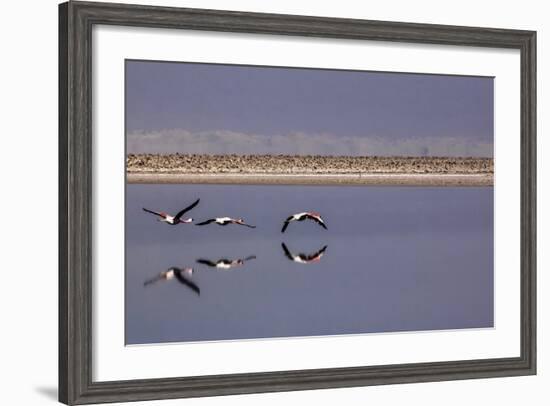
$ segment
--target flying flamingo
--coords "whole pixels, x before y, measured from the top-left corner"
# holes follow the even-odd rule
[[[244,265],[244,262],[257,258],[253,255],[243,259],[236,259],[232,260],[226,259],[220,259],[215,262],[207,259],[197,259],[196,262],[202,264],[222,270],[227,270],[235,267]]]
[[[174,216],[168,214],[163,212],[157,212],[144,208],[142,209],[149,213],[159,216],[161,218],[157,220],[163,222],[168,224],[173,225],[188,223],[190,223],[194,220],[192,218],[186,219],[181,219],[184,214],[192,209],[199,203],[200,199],[197,199],[194,203],[180,211]]]
[[[283,242],[282,247],[284,251],[286,257],[291,261],[303,264],[307,264],[320,261],[321,257],[323,256],[326,249],[327,245],[323,246],[320,250],[312,254],[308,254],[300,253],[296,255],[291,253],[287,247]]]
[[[325,229],[327,228],[320,214],[315,212],[302,212],[289,216],[285,221],[281,232],[284,233],[291,221],[303,221],[307,219],[312,220],[316,222]]]
[[[229,224],[235,224],[245,226],[251,228],[256,228],[256,226],[252,225],[246,224],[242,218],[235,219],[228,217],[222,217],[218,218],[214,218],[206,220],[202,222],[194,224],[197,226],[201,226],[209,224],[214,222],[219,225],[221,226],[225,226]]]

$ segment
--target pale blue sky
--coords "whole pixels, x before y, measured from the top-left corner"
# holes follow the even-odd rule
[[[296,153],[305,154],[493,156],[493,79],[484,77],[406,74],[308,69],[297,69],[208,64],[126,61],[126,113],[129,152],[232,153]]]

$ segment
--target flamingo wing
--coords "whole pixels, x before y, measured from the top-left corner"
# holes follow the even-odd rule
[[[288,226],[291,221],[293,220],[294,216],[289,216],[285,221],[282,229],[281,232],[284,233]]]
[[[158,216],[162,218],[165,218],[165,214],[153,211],[146,208],[142,208],[144,211]]]
[[[294,258],[293,256],[289,250],[285,243],[281,243],[281,245],[283,249],[285,256],[290,260],[294,260]]]
[[[328,229],[325,224],[322,218],[310,215],[307,215],[308,218],[314,221],[327,230]]]
[[[179,220],[186,212],[191,210],[192,209],[196,206],[197,206],[200,201],[200,198],[193,203],[189,206],[178,212],[174,218],[175,220]]]
[[[194,282],[188,278],[186,278],[183,274],[182,270],[178,268],[177,270],[174,270],[175,275],[178,281],[184,285],[188,287],[200,296],[200,289],[198,285]]]
[[[196,262],[202,264],[212,267],[215,267],[216,265],[216,263],[206,259],[204,259],[200,258],[202,259],[197,259]]]
[[[198,223],[197,223],[194,225],[199,226],[206,225],[216,221],[216,219],[211,219]]]
[[[315,253],[307,256],[306,259],[309,261],[319,258],[323,255],[327,247],[326,244],[325,246]]]

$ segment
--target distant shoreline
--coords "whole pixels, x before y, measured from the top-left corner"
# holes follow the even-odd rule
[[[129,154],[127,158],[127,182],[132,183],[163,183],[256,184],[351,185],[406,185],[429,186],[492,186],[494,165],[492,158],[409,157],[334,156],[290,155],[248,155],[144,154]]]
[[[281,185],[285,184],[292,185],[336,185],[411,186],[493,186],[493,174],[256,174],[252,173],[246,174],[214,174],[152,173],[140,172],[140,173],[127,173],[127,183],[136,184],[158,183],[163,184],[236,184]]]

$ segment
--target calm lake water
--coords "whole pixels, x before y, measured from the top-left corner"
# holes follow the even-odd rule
[[[128,184],[126,200],[126,343],[131,344],[387,332],[493,327],[493,188],[463,188],[295,186],[188,185]],[[223,227],[213,224],[201,227],[188,224],[173,226],[157,222],[155,216],[142,211],[142,207],[174,214],[198,198],[202,202],[187,214],[198,221],[214,217],[242,217],[249,223],[257,225],[256,229],[232,225]],[[200,295],[176,278],[143,284],[173,266],[195,268],[191,279],[200,289]],[[327,223],[328,231],[310,221],[292,223],[283,235],[280,230],[287,215],[307,210],[319,211]],[[197,259],[217,260],[246,258],[256,256],[235,268],[222,270],[197,263]],[[326,250],[319,261],[303,264],[288,260],[281,243],[293,254],[313,254],[326,245]]]

